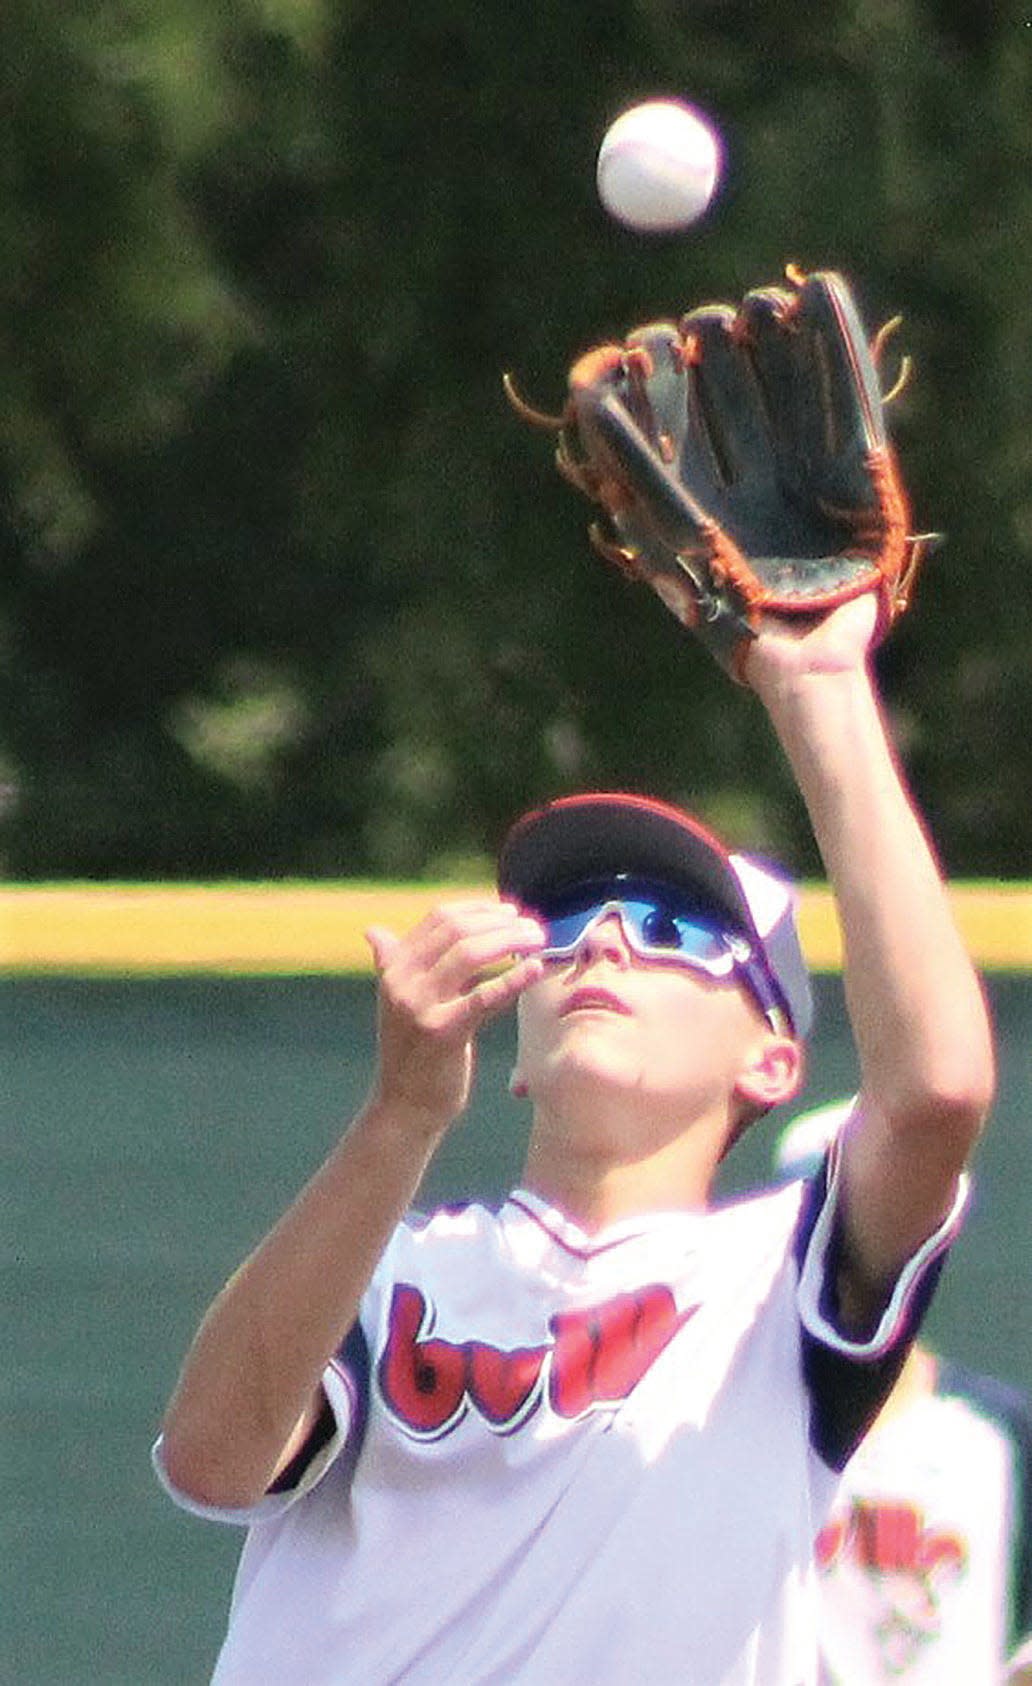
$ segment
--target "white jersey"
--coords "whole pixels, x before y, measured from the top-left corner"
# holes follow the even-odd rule
[[[821,1640],[826,1679],[838,1686],[878,1686],[882,1682],[900,1682],[907,1686],[978,1686],[1003,1680],[1005,1663],[1032,1620],[1032,1534],[1028,1509],[1032,1503],[1032,1413],[1023,1396],[994,1382],[943,1363],[933,1391],[916,1397],[876,1425],[847,1468],[831,1514],[818,1539]]]
[[[820,1310],[831,1240],[833,1200],[820,1204],[818,1185],[796,1184],[708,1212],[649,1214],[589,1235],[530,1193],[514,1193],[497,1215],[476,1204],[405,1223],[395,1233],[362,1304],[360,1320],[323,1377],[334,1430],[291,1487],[246,1513],[189,1509],[249,1525],[216,1679],[220,1686],[341,1686],[630,1686],[811,1686],[817,1677],[813,1542],[844,1459],[839,1404],[880,1377],[875,1358],[906,1345],[964,1201],[903,1274],[878,1328],[863,1346],[841,1339]],[[870,1402],[879,1406],[895,1369]]]

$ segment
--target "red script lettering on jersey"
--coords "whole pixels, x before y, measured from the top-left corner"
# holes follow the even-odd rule
[[[540,1345],[506,1349],[475,1339],[457,1343],[432,1336],[436,1313],[417,1287],[400,1283],[394,1290],[390,1307],[388,1340],[376,1371],[380,1394],[390,1413],[409,1433],[433,1439],[449,1432],[473,1408],[494,1429],[510,1433],[529,1417],[546,1395],[555,1414],[572,1420],[601,1405],[615,1404],[628,1396],[666,1346],[698,1308],[678,1312],[670,1288],[657,1284],[615,1297],[599,1305],[555,1315],[549,1322],[550,1340]]]
[[[834,1519],[820,1531],[816,1544],[818,1567],[825,1573],[844,1555],[862,1568],[876,1575],[909,1573],[929,1578],[945,1573],[957,1573],[965,1569],[968,1551],[962,1538],[938,1528],[926,1528],[922,1511],[907,1502],[854,1499],[846,1516]]]

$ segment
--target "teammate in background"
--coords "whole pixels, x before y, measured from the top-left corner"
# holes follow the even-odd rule
[[[1016,1389],[947,1361],[917,1341],[870,1431],[849,1464],[817,1542],[822,1663],[829,1686],[872,1686],[891,1681],[913,1686],[973,1686],[980,1682],[1032,1683],[1032,1401]],[[842,1100],[803,1113],[783,1130],[775,1143],[774,1166],[778,1182],[819,1174],[825,1156],[852,1113],[854,1100]]]
[[[869,663],[877,605],[866,595],[811,623],[764,622],[742,667],[796,775],[837,901],[862,1095],[825,1178],[711,1208],[714,1172],[740,1132],[799,1089],[811,1006],[786,883],[775,873],[733,855],[681,811],[631,795],[573,797],[523,817],[500,856],[500,895],[445,904],[403,937],[378,927],[368,933],[379,977],[379,1053],[368,1101],[321,1169],[215,1300],[190,1348],[154,1454],[163,1479],[186,1506],[249,1526],[217,1677],[220,1682],[523,1683],[527,1686],[802,1686],[817,1678],[813,1538],[842,1467],[901,1367],[964,1207],[964,1166],[991,1102],[995,1065],[981,987],[955,929],[941,878],[886,737]],[[478,1028],[519,1001],[514,1091],[533,1107],[523,1183],[496,1215],[473,1205],[421,1220],[405,1217],[433,1151],[468,1105]]]

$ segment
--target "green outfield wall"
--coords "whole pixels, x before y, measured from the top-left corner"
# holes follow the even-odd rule
[[[364,1092],[370,1072],[374,995],[358,947],[363,919],[384,917],[386,887],[311,891],[309,927],[299,912],[310,892],[301,886],[231,892],[129,888],[0,892],[0,1002],[4,1303],[8,1356],[2,1375],[4,1417],[0,1681],[25,1686],[176,1686],[207,1680],[222,1629],[240,1538],[176,1513],[149,1475],[149,1443],[187,1341],[210,1296],[325,1153]],[[1001,1039],[1001,1083],[995,1119],[979,1153],[972,1216],[945,1274],[928,1329],[956,1357],[1032,1389],[1032,1253],[1026,1208],[1032,1177],[1032,958],[1028,892],[999,889],[983,917],[999,945],[986,983]],[[422,1197],[497,1196],[517,1173],[528,1117],[506,1092],[513,1028],[507,1021],[484,1033],[474,1106],[429,1173]],[[824,894],[815,887],[803,925],[819,1000],[807,1098],[814,1104],[849,1091],[857,1081],[829,926],[827,955],[815,956]],[[778,1119],[768,1119],[740,1144],[726,1169],[724,1192],[763,1181]],[[142,904],[167,894],[162,948],[153,922],[145,942]],[[391,918],[417,915],[427,891],[398,891]],[[345,923],[355,959],[342,961]]]

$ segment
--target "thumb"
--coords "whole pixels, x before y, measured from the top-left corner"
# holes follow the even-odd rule
[[[371,949],[375,968],[378,973],[382,973],[390,957],[400,942],[400,938],[388,928],[379,926],[371,926],[364,933],[365,938]]]

